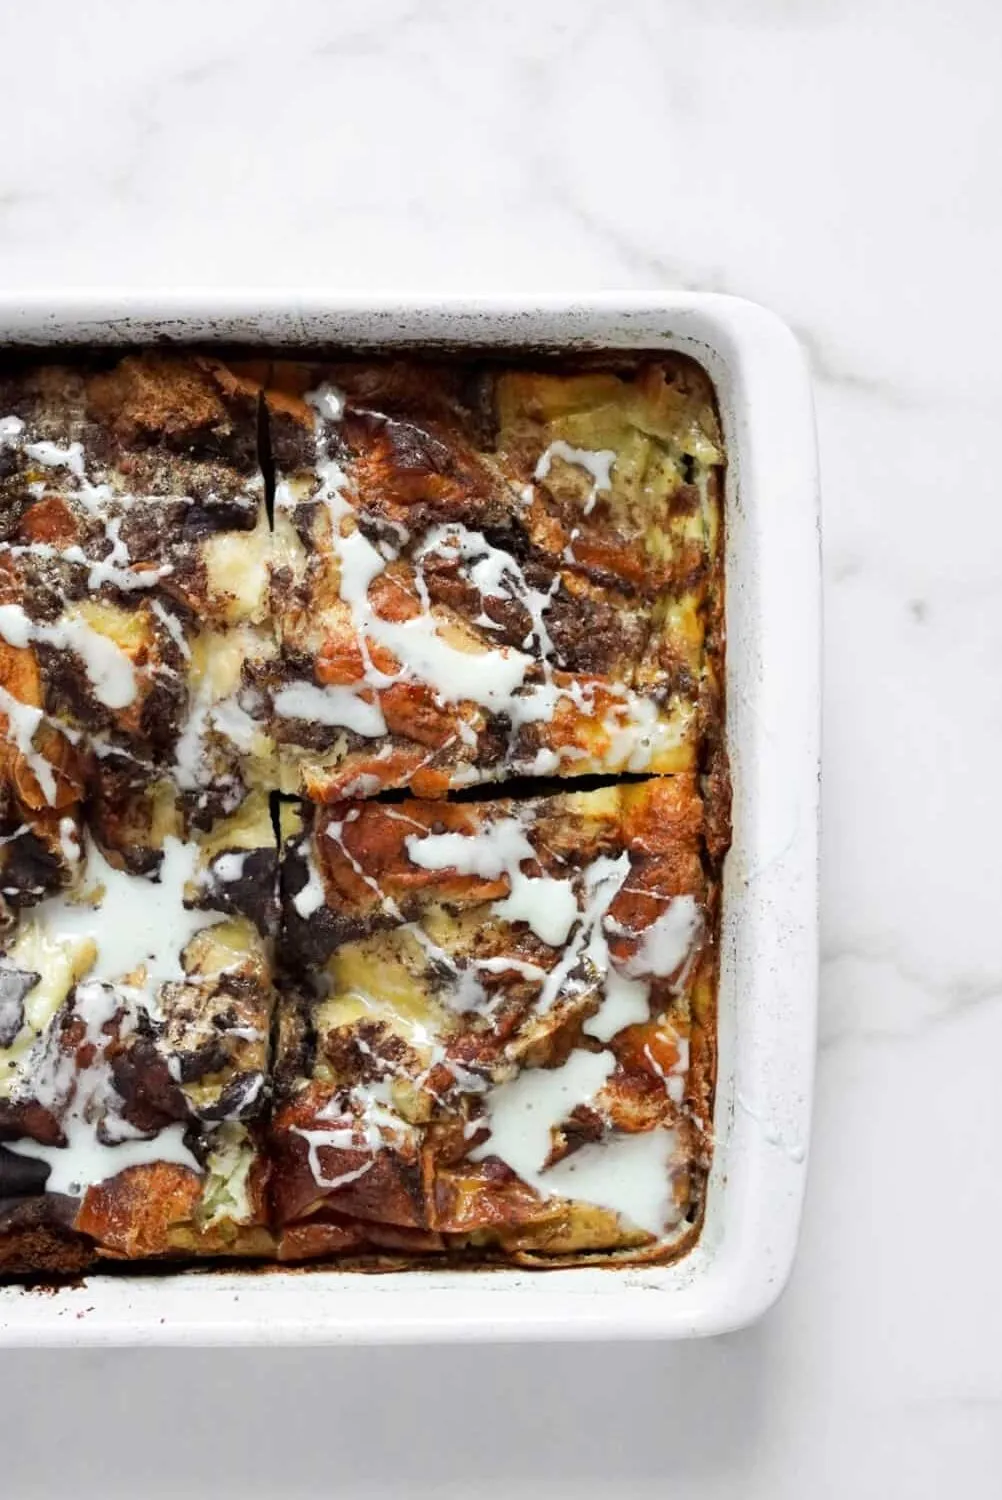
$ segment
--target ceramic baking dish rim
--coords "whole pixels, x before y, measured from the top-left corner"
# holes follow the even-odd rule
[[[428,1270],[370,1275],[321,1270],[94,1276],[54,1293],[0,1287],[0,1344],[247,1344],[684,1337],[710,1334],[750,1323],[776,1299],[790,1271],[798,1232],[810,1124],[817,990],[820,580],[816,448],[809,381],[800,348],[782,321],[754,304],[713,294],[663,293],[457,298],[240,291],[217,294],[193,289],[138,296],[129,291],[0,297],[0,336],[6,345],[49,349],[164,342],[283,348],[428,346],[679,349],[703,363],[716,384],[729,454],[726,501],[728,742],[734,778],[734,843],[725,869],[720,1000],[720,1057],[714,1124],[716,1143],[704,1229],[697,1246],[673,1266],[632,1268]]]

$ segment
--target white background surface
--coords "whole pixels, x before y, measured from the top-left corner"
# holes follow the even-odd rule
[[[1002,1479],[1002,971],[999,766],[1002,761],[1002,482],[997,455],[1002,391],[1002,15],[993,0],[690,0],[409,0],[138,4],[42,3],[4,7],[0,174],[0,272],[7,287],[200,284],[470,291],[682,286],[739,293],[769,303],[802,333],[816,374],[824,486],[827,652],[822,1044],[813,1157],[801,1256],[786,1299],[757,1329],[699,1346],[449,1350],[20,1353],[0,1357],[0,1492],[5,1496],[155,1496],[488,1495],[835,1497],[996,1497]]]

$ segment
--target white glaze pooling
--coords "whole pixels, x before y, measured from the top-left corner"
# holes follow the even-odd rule
[[[579,1106],[591,1103],[614,1069],[615,1061],[610,1052],[593,1053],[578,1050],[561,1067],[526,1069],[510,1082],[492,1090],[487,1099],[487,1112],[491,1133],[489,1141],[470,1152],[473,1161],[494,1155],[505,1161],[518,1176],[533,1186],[539,1186],[544,1166],[553,1148],[552,1132]]]
[[[625,1220],[650,1234],[657,1236],[676,1226],[681,1218],[672,1191],[672,1162],[679,1141],[674,1130],[660,1127],[636,1134],[618,1133],[598,1142],[588,1142],[540,1175],[548,1193],[599,1205],[618,1214]]]
[[[474,1161],[496,1156],[545,1197],[566,1196],[607,1208],[655,1236],[662,1233],[678,1219],[671,1212],[671,1184],[670,1163],[676,1144],[674,1132],[659,1129],[636,1136],[618,1134],[583,1146],[556,1164],[546,1165],[554,1146],[554,1134],[578,1106],[591,1105],[614,1069],[616,1060],[610,1052],[591,1053],[578,1050],[560,1068],[523,1070],[513,1081],[494,1088],[486,1097],[486,1112],[490,1128],[489,1140],[469,1153]]]
[[[8,1145],[9,1151],[45,1162],[50,1169],[45,1191],[77,1195],[130,1167],[168,1161],[200,1172],[199,1164],[183,1143],[183,1124],[172,1124],[147,1140],[119,1114],[120,1104],[105,1054],[108,1037],[104,1028],[118,1015],[119,1035],[128,1035],[145,1000],[129,989],[90,979],[76,986],[73,1014],[85,1023],[85,1043],[94,1050],[91,1063],[79,1068],[76,1052],[65,1053],[51,1044],[44,1053],[41,1066],[32,1072],[31,1094],[58,1117],[67,1144],[52,1147],[24,1137]]]
[[[225,883],[238,881],[243,877],[248,851],[237,852],[229,851],[219,856],[213,861],[212,870],[213,876],[219,881]]]
[[[627,975],[671,976],[684,965],[702,928],[702,916],[697,902],[691,894],[682,894],[673,898],[656,919],[641,932],[636,948],[622,966]]]
[[[63,1147],[47,1147],[26,1138],[10,1143],[9,1150],[45,1161],[51,1168],[47,1191],[76,1193],[132,1165],[164,1160],[199,1169],[182,1141],[183,1125],[170,1125],[146,1141],[123,1118],[105,1052],[108,1039],[105,1029],[113,1020],[120,1038],[133,1032],[142,1015],[158,1016],[158,993],[162,984],[183,978],[182,953],[198,932],[223,920],[221,914],[188,909],[184,904],[185,888],[194,880],[198,846],[167,836],[157,882],[112,868],[92,840],[87,841],[85,883],[71,895],[52,896],[31,911],[23,941],[30,944],[36,932],[41,951],[86,955],[73,995],[73,1014],[85,1023],[87,1042],[95,1048],[91,1063],[79,1068],[76,1049],[65,1053],[50,1029],[21,1061],[19,1089],[56,1114],[68,1143]],[[25,1005],[29,1024],[31,993]]]
[[[96,957],[88,978],[113,982],[129,976],[132,984],[142,989],[151,1005],[155,1003],[156,992],[163,983],[183,978],[181,955],[197,932],[224,920],[221,915],[184,906],[185,887],[194,881],[199,854],[197,844],[166,836],[157,881],[111,867],[93,840],[88,840],[86,854],[86,880],[81,896],[100,889],[96,904],[64,895],[49,898],[36,907],[32,916],[55,940],[89,938],[96,944]],[[141,970],[145,977],[136,979]]]

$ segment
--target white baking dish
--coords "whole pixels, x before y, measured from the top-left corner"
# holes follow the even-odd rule
[[[330,1270],[94,1277],[52,1294],[0,1287],[0,1344],[296,1343],[695,1336],[747,1325],[776,1299],[790,1270],[798,1230],[810,1120],[817,983],[817,843],[819,744],[819,563],[816,452],[809,381],[799,348],[781,321],[755,305],[723,296],[680,293],[608,294],[580,300],[557,298],[422,300],[412,298],[176,293],[140,298],[124,293],[0,301],[0,338],[10,344],[47,346],[206,341],[283,347],[441,345],[684,350],[702,362],[716,383],[730,455],[727,485],[728,733],[734,780],[734,838],[725,877],[714,1160],[704,1229],[697,1247],[674,1266],[636,1269],[436,1271],[367,1275]]]

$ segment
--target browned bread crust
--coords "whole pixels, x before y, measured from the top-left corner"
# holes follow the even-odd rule
[[[490,1090],[558,1073],[582,1054],[607,1060],[607,1078],[588,1106],[554,1117],[553,1163],[601,1141],[614,1152],[627,1136],[660,1131],[674,1195],[668,1214],[675,1240],[698,1219],[710,1152],[709,1115],[715,1057],[714,1018],[719,890],[696,779],[690,775],[524,801],[357,803],[316,810],[287,846],[284,864],[284,958],[300,982],[284,999],[273,1136],[272,1197],[285,1259],[349,1235],[354,1246],[571,1255],[635,1248],[665,1250],[664,1238],[563,1192],[546,1192],[546,1176],[530,1184],[490,1149]],[[556,919],[531,913],[556,901]],[[506,862],[492,857],[507,844],[515,851]]]
[[[216,1258],[379,1267],[448,1256],[454,1263],[619,1264],[674,1258],[698,1236],[712,1147],[721,864],[730,840],[730,788],[724,729],[723,448],[712,387],[700,367],[679,356],[556,364],[357,359],[234,366],[204,355],[149,352],[101,362],[0,368],[0,1276],[74,1276],[95,1265]],[[118,972],[84,928],[126,882],[130,913],[155,903],[177,943]],[[588,1075],[574,1106],[553,1113],[546,1161],[527,1165],[505,1135],[504,1099],[527,1082]],[[641,1199],[577,1190],[596,1154],[645,1138],[661,1153],[665,1202],[654,1210],[649,1165]],[[470,866],[414,852],[489,843],[504,824],[508,855]],[[288,809],[282,850],[274,827],[280,792],[303,799],[298,827]],[[526,880],[556,905],[548,917],[526,902]],[[86,1135],[80,1181],[63,1169]],[[598,775],[608,784],[575,793],[573,778]],[[461,788],[498,781],[471,801]]]
[[[274,702],[285,789],[320,801],[404,785],[425,796],[468,783],[524,775],[690,770],[720,721],[721,487],[723,452],[711,386],[691,360],[669,357],[620,370],[536,371],[499,366],[460,376],[454,367],[361,363],[276,367],[268,394],[277,472],[275,606],[281,651],[281,685]]]

